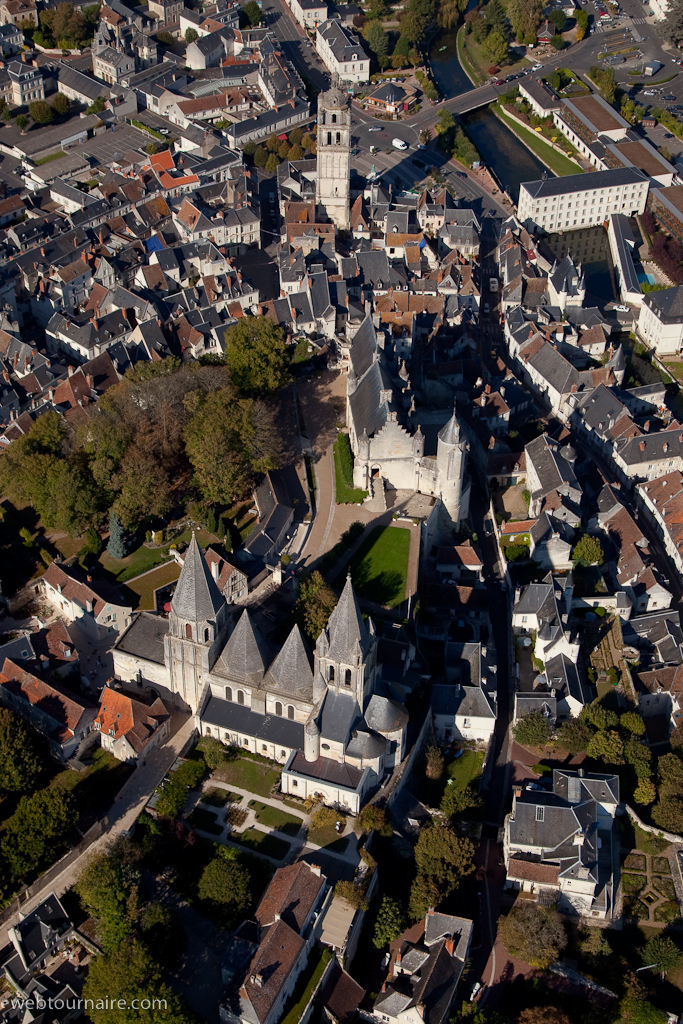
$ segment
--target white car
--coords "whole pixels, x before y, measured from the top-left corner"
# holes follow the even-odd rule
[[[392,141],[392,146],[399,150],[407,150],[408,146],[403,140],[395,137]]]
[[[543,69],[543,65],[541,63],[537,63],[532,67],[532,71],[536,72],[541,70]]]
[[[377,132],[382,130],[382,128],[378,126],[374,127],[369,128],[369,132]]]
[[[612,308],[616,311],[629,313],[631,311],[627,305],[619,304],[620,305],[616,305]]]

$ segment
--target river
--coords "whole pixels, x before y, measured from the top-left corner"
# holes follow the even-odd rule
[[[488,108],[484,107],[461,117],[462,124],[474,143],[483,161],[493,172],[512,198],[517,203],[520,182],[539,179],[546,169],[544,164],[520,142],[517,138]],[[429,56],[433,77],[441,93],[448,99],[469,91],[474,88],[458,60],[456,44],[457,32],[438,33],[430,48]]]

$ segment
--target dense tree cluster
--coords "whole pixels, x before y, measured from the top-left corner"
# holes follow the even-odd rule
[[[286,347],[279,329],[264,317],[248,318],[226,332],[226,365],[182,364],[172,357],[157,363],[141,363],[128,370],[122,382],[108,390],[95,405],[86,408],[87,422],[74,430],[54,411],[39,418],[30,431],[9,448],[0,466],[0,488],[13,502],[30,502],[45,525],[78,537],[90,526],[102,527],[113,513],[124,530],[134,530],[196,495],[210,502],[229,504],[249,493],[256,474],[276,465],[279,453],[279,435],[271,409],[259,395],[271,396],[288,380]]]
[[[499,922],[499,931],[503,942],[508,953],[539,969],[545,969],[556,959],[567,943],[567,937],[561,917],[554,908],[543,907],[536,903],[525,901],[518,901],[507,915]]]
[[[418,874],[411,889],[409,910],[412,920],[418,920],[425,916],[429,907],[437,905],[457,887],[463,879],[474,871],[474,846],[469,839],[458,835],[448,822],[442,819],[432,819],[429,825],[421,830],[415,850],[415,860]]]
[[[83,48],[93,37],[99,16],[100,2],[96,3],[81,9],[75,9],[72,2],[61,2],[54,8],[47,8],[39,12],[39,28],[33,31],[33,41],[46,48]]]

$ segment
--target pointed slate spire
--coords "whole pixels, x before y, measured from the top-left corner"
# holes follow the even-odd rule
[[[252,622],[247,609],[244,609],[240,618],[221,655],[220,660],[231,678],[237,681],[248,683],[257,683],[263,676],[271,656],[265,641]]]
[[[367,629],[363,620],[351,581],[351,576],[349,571],[344,589],[337,605],[331,615],[328,623],[329,649],[326,656],[333,660],[344,662],[351,662],[354,658],[357,643],[363,651],[367,650],[369,639]]]
[[[438,439],[446,444],[459,444],[461,439],[459,423],[457,418],[456,411],[454,406],[453,414],[451,418],[443,428],[438,432]]]
[[[303,635],[299,626],[295,625],[270,668],[268,682],[269,687],[291,693],[304,690],[310,690],[313,683],[313,675],[308,650]]]
[[[225,603],[225,599],[220,592],[213,578],[193,533],[171,604],[172,610],[179,619],[194,622],[204,622],[214,620]]]

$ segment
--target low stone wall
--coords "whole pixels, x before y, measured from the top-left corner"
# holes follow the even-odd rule
[[[639,828],[648,833],[662,837],[672,844],[683,844],[683,836],[670,833],[656,827],[643,823],[635,811],[626,803],[625,808],[628,815],[631,819]]]

